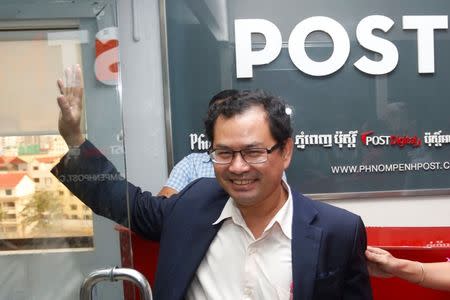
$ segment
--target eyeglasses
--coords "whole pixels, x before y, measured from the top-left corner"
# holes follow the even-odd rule
[[[281,147],[282,143],[278,143],[268,149],[264,148],[250,148],[239,150],[235,150],[235,151],[227,149],[215,149],[209,152],[210,157],[213,162],[217,164],[229,164],[232,162],[235,153],[239,153],[245,162],[249,164],[257,164],[266,162],[268,159],[268,154],[272,153],[275,150]]]

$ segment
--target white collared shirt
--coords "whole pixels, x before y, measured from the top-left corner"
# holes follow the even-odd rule
[[[222,226],[213,240],[194,277],[188,290],[186,300],[213,300],[218,299],[223,300],[252,299],[289,300],[292,292],[292,261],[291,250],[293,209],[292,196],[289,186],[283,182],[288,192],[288,198],[283,206],[269,223],[260,238],[255,239],[245,222],[239,210],[235,205],[232,197],[228,200],[220,216],[214,224],[220,223],[224,219]]]

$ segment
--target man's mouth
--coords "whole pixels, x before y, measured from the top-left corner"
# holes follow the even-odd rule
[[[231,180],[232,183],[238,185],[245,185],[249,184],[253,182],[253,180],[249,180],[247,179],[245,180]]]

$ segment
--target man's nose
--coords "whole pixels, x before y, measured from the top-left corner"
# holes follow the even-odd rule
[[[232,160],[229,166],[229,171],[234,173],[239,174],[248,171],[250,167],[248,163],[245,161],[240,152],[235,152],[233,156]]]

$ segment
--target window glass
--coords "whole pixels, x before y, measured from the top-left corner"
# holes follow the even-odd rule
[[[74,200],[70,192],[58,181],[53,181],[50,171],[67,150],[65,143],[58,133],[57,126],[58,107],[55,102],[57,90],[51,83],[57,78],[63,78],[64,65],[82,64],[81,55],[81,45],[87,41],[87,31],[77,30],[69,27],[64,29],[0,31],[0,65],[9,70],[8,75],[0,79],[5,83],[0,92],[0,98],[7,109],[0,109],[0,154],[7,170],[2,175],[2,180],[6,186],[5,195],[12,195],[12,190],[16,191],[14,201],[16,209],[15,214],[7,214],[0,223],[14,221],[15,226],[9,226],[6,235],[0,237],[9,239],[85,237],[83,247],[93,247],[92,221],[73,214],[69,220],[65,211],[74,211],[64,204]],[[13,228],[17,229],[14,233]]]
[[[284,1],[277,3],[277,9],[273,11],[273,2],[269,0],[237,1],[211,1],[201,6],[183,1],[167,0],[167,20],[173,153],[175,164],[189,153],[206,151],[208,147],[202,124],[209,100],[213,95],[224,89],[263,89],[286,100],[291,112],[295,150],[291,164],[286,173],[289,183],[298,190],[320,199],[359,196],[422,194],[444,194],[450,189],[450,162],[450,125],[447,114],[450,107],[446,95],[450,94],[450,68],[450,37],[447,30],[450,4],[442,1],[349,1],[336,5],[327,0],[309,1]]]
[[[0,136],[22,136],[28,133],[42,133],[46,134],[58,132],[54,116],[58,114],[58,108],[54,101],[58,91],[54,86],[50,86],[48,82],[54,82],[56,78],[62,78],[64,66],[81,62],[81,43],[85,32],[69,29],[63,30],[36,30],[0,31],[0,64],[3,70],[9,71],[0,73],[0,79],[3,83],[0,92],[0,98],[3,106],[9,109],[0,109]],[[35,143],[20,144],[18,149],[21,154],[31,154],[39,151]]]

